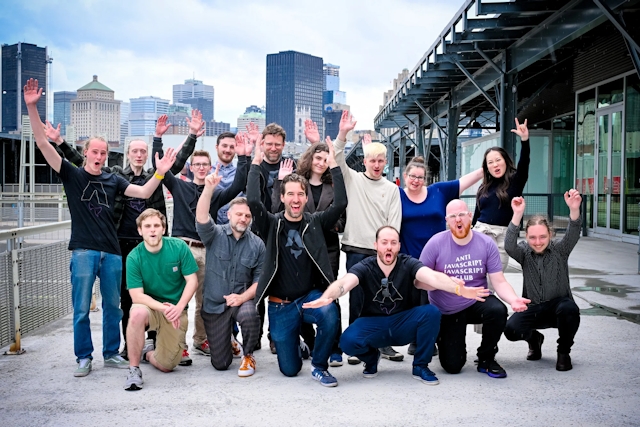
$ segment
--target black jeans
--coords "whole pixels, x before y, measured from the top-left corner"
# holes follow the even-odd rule
[[[351,324],[359,317],[364,305],[364,293],[361,287],[357,286],[349,292],[349,324]],[[370,256],[370,255],[363,254],[355,252],[346,252],[346,268],[347,273],[351,267]]]
[[[514,313],[508,321],[505,330],[505,336],[509,341],[529,340],[534,330],[538,329],[557,328],[559,334],[557,350],[560,353],[569,354],[580,323],[580,314],[579,309],[575,302],[569,297],[561,297],[538,304],[531,304],[526,311],[518,313]]]
[[[443,314],[441,318],[440,333],[438,339],[439,358],[441,365],[446,372],[454,374],[459,373],[466,362],[466,344],[465,340],[467,324],[483,324],[481,346],[476,350],[480,362],[493,360],[498,350],[497,344],[504,330],[507,320],[507,307],[496,297],[491,295],[486,298],[485,302],[476,302],[469,307],[457,313],[447,315]]]

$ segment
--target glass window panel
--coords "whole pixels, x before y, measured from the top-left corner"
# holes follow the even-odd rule
[[[638,231],[640,212],[640,96],[640,79],[637,74],[626,77],[625,127],[624,170],[624,200],[622,208],[623,212],[623,226],[622,231],[627,234],[638,235]]]
[[[603,107],[617,103],[623,101],[623,90],[624,80],[620,79],[609,83],[602,85],[598,87],[598,108]]]

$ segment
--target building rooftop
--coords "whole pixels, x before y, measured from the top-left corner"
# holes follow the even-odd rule
[[[104,91],[115,92],[114,91],[98,81],[98,76],[94,75],[92,81],[84,86],[78,89],[78,91],[83,90],[100,90]]]

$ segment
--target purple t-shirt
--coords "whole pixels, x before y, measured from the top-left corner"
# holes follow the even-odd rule
[[[401,252],[418,258],[427,241],[437,233],[446,230],[445,212],[447,204],[451,201],[459,197],[459,179],[454,181],[438,182],[427,187],[427,196],[422,203],[415,203],[409,199],[404,189],[400,189],[402,212],[402,220],[400,232]]]
[[[452,233],[448,230],[437,234],[428,241],[421,254],[420,260],[424,265],[435,270],[464,280],[467,287],[482,287],[487,288],[487,274],[503,271],[497,245],[490,237],[484,234],[471,232],[473,236],[470,242],[463,246],[458,245],[453,239]],[[444,315],[457,313],[474,304],[475,300],[468,299],[441,290],[429,291],[429,299]]]

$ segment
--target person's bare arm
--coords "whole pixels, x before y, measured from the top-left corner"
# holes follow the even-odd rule
[[[359,284],[359,279],[354,273],[348,273],[340,279],[333,282],[325,291],[320,298],[303,304],[303,308],[319,308],[327,305],[345,294],[354,288]]]
[[[55,149],[48,141],[45,133],[45,129],[44,125],[41,121],[37,109],[37,104],[41,97],[43,88],[38,88],[38,80],[31,78],[26,83],[23,89],[24,93],[24,98],[35,140],[37,145],[50,167],[60,173],[62,162],[62,158]]]
[[[480,301],[484,301],[484,297],[488,296],[490,293],[488,289],[477,287],[468,287],[464,286],[464,281],[457,278],[448,276],[444,273],[438,272],[427,267],[421,267],[416,274],[414,285],[419,289],[428,290],[441,290],[461,296],[465,298]]]
[[[214,173],[206,176],[205,179],[205,186],[198,201],[196,209],[196,221],[201,224],[205,224],[209,222],[210,215],[209,210],[212,196],[217,186],[220,182],[222,177],[218,175],[220,166],[220,164],[218,164]]]
[[[492,282],[491,283],[499,297],[510,305],[514,312],[521,312],[527,310],[527,305],[531,302],[529,299],[518,297],[512,287],[507,281],[502,271],[487,274]]]

